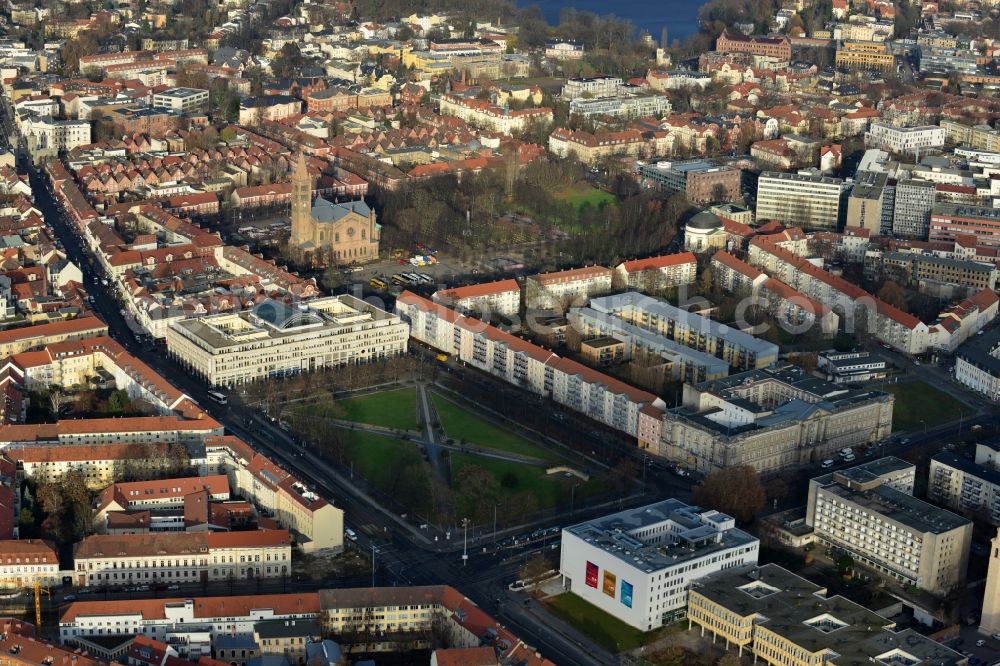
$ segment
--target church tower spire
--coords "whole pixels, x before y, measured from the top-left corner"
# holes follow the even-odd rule
[[[1000,632],[1000,527],[996,536],[992,539],[989,560],[986,582],[979,629],[981,633],[990,635]]]
[[[312,194],[311,190],[312,185],[306,162],[304,153],[299,152],[296,164],[291,181],[292,186],[291,217],[291,230],[290,245],[295,246],[301,246],[307,242],[313,240],[312,225]]]

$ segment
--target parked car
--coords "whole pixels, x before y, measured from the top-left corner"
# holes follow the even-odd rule
[[[828,469],[833,467],[835,463],[832,459],[827,459],[822,462],[821,467],[824,469]]]

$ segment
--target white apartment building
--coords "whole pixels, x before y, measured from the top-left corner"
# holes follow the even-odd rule
[[[692,583],[704,576],[729,568],[757,564],[759,540],[736,527],[734,519],[717,511],[700,509],[675,499],[668,500],[620,512],[562,529],[560,573],[565,588],[618,619],[643,631],[653,630],[683,614],[688,602],[688,590]]]
[[[956,380],[971,389],[986,396],[991,400],[1000,401],[1000,328],[974,338],[957,350],[954,374]]]
[[[519,312],[521,301],[521,287],[514,278],[486,283],[435,291],[432,297],[434,301],[463,312],[469,313],[487,319],[493,313],[508,317],[516,316]]]
[[[443,115],[455,116],[476,127],[508,135],[525,131],[532,123],[551,124],[553,117],[552,110],[548,108],[529,108],[514,110],[494,105],[487,101],[450,94],[441,95],[439,112]]]
[[[207,106],[209,99],[209,91],[201,89],[182,87],[173,87],[158,93],[154,93],[153,97],[152,106],[166,108],[181,112],[190,112],[203,109]]]
[[[209,638],[220,636],[252,637],[255,624],[262,621],[281,619],[316,619],[320,613],[319,592],[303,592],[290,594],[275,594],[163,599],[94,601],[78,601],[71,604],[59,620],[59,636],[64,644],[74,645],[76,638],[102,636],[132,636],[139,635],[165,642],[184,636],[192,628],[200,628],[209,633]]]
[[[858,562],[906,585],[912,585],[934,594],[944,595],[964,583],[972,535],[972,521],[918,499],[912,496],[914,466],[896,458],[888,457],[815,478],[810,481],[806,522],[814,531],[817,539],[826,545],[846,551]]]
[[[777,220],[788,226],[837,230],[843,189],[843,180],[827,176],[766,171],[759,176],[755,219],[759,221]]]
[[[74,546],[74,561],[77,585],[119,586],[165,582],[171,583],[193,583],[207,581],[245,580],[257,578],[277,579],[291,574],[291,539],[288,530],[259,530],[242,532],[167,532],[136,535],[94,535],[86,537]]]
[[[571,78],[566,81],[561,92],[561,99],[570,100],[586,96],[592,98],[616,96],[619,92],[624,82],[620,77],[604,76],[596,77]]]
[[[556,309],[563,311],[572,305],[584,305],[589,298],[610,292],[612,288],[614,273],[612,269],[600,266],[591,266],[563,271],[528,276],[525,285],[525,304],[528,310]]]
[[[613,281],[616,286],[627,287],[644,293],[657,292],[665,289],[695,282],[697,275],[697,259],[691,251],[626,261],[616,266]]]
[[[0,540],[0,589],[29,588],[38,583],[44,587],[55,586],[61,582],[58,555],[53,544],[39,539]]]
[[[942,451],[931,458],[928,478],[928,498],[955,510],[974,512],[993,525],[1000,526],[1000,441],[977,442],[975,459],[971,460],[948,451]]]
[[[442,305],[406,291],[397,298],[396,310],[409,325],[414,339],[456,357],[465,363],[543,396],[633,436],[637,434],[639,414],[643,409],[662,410],[666,405],[660,398],[569,359],[563,358],[547,350],[478,320],[460,314]]]
[[[938,126],[900,127],[880,122],[873,122],[865,134],[865,144],[868,149],[873,148],[886,151],[890,153],[904,155],[912,155],[918,158],[928,151],[944,147],[946,139],[946,129]]]
[[[192,373],[217,386],[233,386],[268,377],[277,377],[324,368],[388,358],[404,353],[407,347],[408,328],[399,318],[350,295],[339,295],[292,305],[273,300],[262,302],[249,311],[223,314],[179,321],[167,331],[168,352]]]
[[[570,101],[570,114],[584,117],[601,116],[609,116],[623,118],[637,118],[653,116],[669,115],[672,109],[669,97],[662,95],[620,95],[596,98],[577,98]]]

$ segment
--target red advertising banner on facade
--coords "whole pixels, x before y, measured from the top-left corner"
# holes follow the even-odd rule
[[[598,573],[599,569],[597,565],[588,561],[586,564],[586,585],[594,588],[598,588]]]

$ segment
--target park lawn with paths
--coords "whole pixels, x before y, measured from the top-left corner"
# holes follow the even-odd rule
[[[640,647],[656,640],[661,635],[661,631],[643,632],[629,625],[586,601],[581,597],[571,592],[566,592],[549,598],[544,601],[553,612],[585,635],[613,653],[618,653]]]
[[[539,510],[563,504],[569,504],[571,499],[571,486],[575,483],[579,484],[574,494],[576,502],[604,490],[604,484],[600,479],[592,478],[586,483],[577,478],[567,479],[561,474],[546,475],[544,468],[525,464],[456,452],[450,452],[450,459],[452,478],[456,478],[463,467],[467,465],[475,465],[484,469],[495,477],[503,493],[512,495],[524,491],[530,492],[537,500]],[[464,500],[456,490],[454,495],[455,506],[461,508]]]
[[[578,212],[586,205],[588,204],[594,208],[599,208],[603,205],[610,205],[617,202],[616,197],[612,194],[589,185],[585,183],[577,183],[556,192],[552,195],[558,200],[564,201],[574,206]]]
[[[541,447],[518,435],[496,425],[437,394],[432,392],[431,397],[434,407],[447,438],[460,442],[462,441],[485,448],[532,457],[542,460],[552,460],[557,457]]]
[[[393,484],[403,470],[412,466],[424,470],[420,475],[424,482],[434,474],[415,443],[395,439],[361,431],[352,431],[347,434],[347,456],[353,463],[353,473],[359,475],[380,492],[391,494],[395,492]],[[424,512],[430,510],[429,503],[431,494],[428,487],[427,491],[411,498],[415,511]]]
[[[357,397],[320,401],[309,404],[303,410],[309,415],[350,421],[400,430],[415,430],[418,426],[416,414],[416,389],[411,387],[380,392]]]
[[[971,415],[973,410],[943,391],[923,381],[912,381],[882,385],[881,389],[896,396],[893,407],[893,431],[908,431],[916,433],[923,431],[925,421],[927,428],[933,428],[944,423],[958,419],[963,412],[967,415]]]
[[[354,474],[359,474],[379,490],[386,490],[396,467],[404,467],[411,464],[423,462],[423,458],[416,444],[362,431],[344,432],[347,439],[347,456],[353,463]]]

